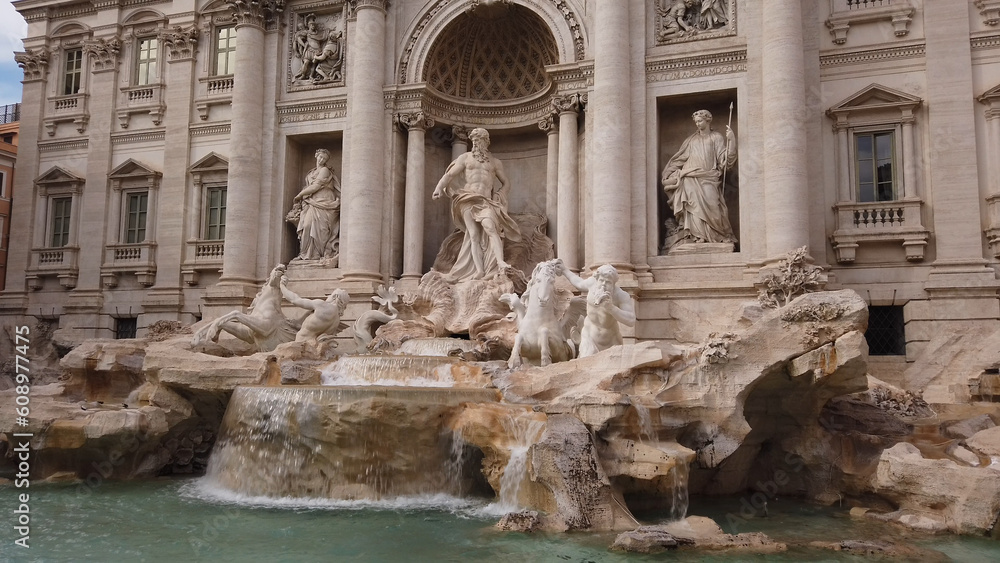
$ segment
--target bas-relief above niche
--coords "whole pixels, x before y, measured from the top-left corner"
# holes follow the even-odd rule
[[[289,13],[287,38],[288,42],[287,87],[289,92],[321,88],[343,86],[345,82],[346,59],[345,54],[346,41],[345,36],[346,24],[344,14],[344,5],[341,1],[329,3],[313,3],[297,7]]]
[[[736,35],[736,0],[652,0],[654,4],[655,18],[655,31],[654,36],[656,46]]]

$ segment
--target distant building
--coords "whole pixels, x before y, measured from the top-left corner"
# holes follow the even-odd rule
[[[15,233],[0,317],[39,316],[55,319],[69,339],[139,334],[155,320],[191,321],[248,304],[271,267],[299,256],[296,228],[285,219],[321,147],[342,184],[338,264],[290,264],[288,276],[312,297],[344,286],[361,308],[380,282],[415,280],[429,270],[441,242],[454,229],[446,202],[429,198],[454,153],[467,150],[466,130],[485,126],[512,182],[510,212],[545,215],[557,255],[576,270],[612,262],[623,274],[622,284],[638,296],[638,322],[630,337],[695,342],[734,326],[741,304],[756,297],[760,272],[786,253],[805,245],[834,288],[854,288],[873,306],[873,352],[913,361],[934,335],[959,327],[994,330],[1000,315],[1000,37],[995,2],[804,0],[510,0],[152,1],[15,0],[30,29],[17,59],[25,71],[17,186],[22,208],[13,218]],[[725,207],[735,240],[683,246],[673,207],[684,203],[664,193],[660,175],[696,129],[691,115],[702,108],[713,112],[712,129],[723,134],[730,122],[738,140],[738,158],[708,205]]]
[[[4,106],[0,106],[0,292],[5,288],[11,223],[15,163],[17,156],[20,104],[11,104]]]

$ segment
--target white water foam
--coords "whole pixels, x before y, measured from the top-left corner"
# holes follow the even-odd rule
[[[432,377],[411,377],[404,380],[394,379],[384,379],[372,380],[361,377],[348,375],[332,369],[326,369],[321,372],[321,384],[325,386],[375,386],[452,388],[456,384],[448,372],[447,378],[436,376]]]
[[[445,494],[435,494],[398,497],[378,500],[370,499],[346,500],[341,499],[286,497],[278,498],[245,495],[223,488],[207,478],[201,478],[181,486],[179,490],[181,496],[214,504],[230,504],[248,508],[273,508],[295,510],[348,510],[407,511],[438,510],[473,519],[487,519],[508,512],[494,507],[495,503],[490,503],[482,499],[461,498]]]

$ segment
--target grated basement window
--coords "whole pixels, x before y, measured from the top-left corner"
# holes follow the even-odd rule
[[[132,339],[136,338],[137,330],[137,318],[117,318],[115,324],[115,339]]]
[[[873,356],[906,355],[903,306],[869,306],[869,324],[865,335],[869,348],[869,354]]]

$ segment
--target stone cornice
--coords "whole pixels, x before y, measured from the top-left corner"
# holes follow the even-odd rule
[[[122,134],[115,134],[111,136],[111,144],[115,145],[136,143],[161,141],[165,140],[165,132],[161,130],[159,131],[151,131]]]
[[[683,57],[649,57],[646,61],[646,76],[647,82],[652,83],[685,78],[742,72],[746,72],[747,52],[744,48],[737,50]]]
[[[873,62],[914,58],[923,58],[925,54],[925,44],[921,43],[904,46],[894,47],[882,47],[874,49],[824,55],[820,55],[820,66],[825,67],[863,64],[869,64]]]
[[[46,142],[46,143],[39,142],[38,145],[39,152],[48,152],[64,150],[87,149],[89,145],[89,139],[78,139],[63,141]]]
[[[986,35],[975,36],[971,38],[971,48],[974,52],[975,50],[990,49],[1000,47],[1000,35],[994,34]]]
[[[330,99],[318,102],[292,103],[282,103],[277,106],[278,123],[291,123],[329,119],[345,118],[347,114],[347,101],[345,97],[338,99]]]
[[[192,137],[218,135],[229,135],[231,132],[231,123],[214,123],[214,124],[194,126],[189,126],[189,132]]]

